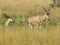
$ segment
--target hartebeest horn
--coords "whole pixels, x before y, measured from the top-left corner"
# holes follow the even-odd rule
[[[50,8],[44,8],[45,13],[46,12],[49,12],[50,10]]]

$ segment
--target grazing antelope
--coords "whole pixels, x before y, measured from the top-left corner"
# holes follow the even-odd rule
[[[10,22],[12,22],[14,21],[10,18],[9,17],[5,23],[6,26],[8,26]]]
[[[8,26],[10,22],[13,22],[13,20],[9,15],[8,17],[5,13],[4,16],[7,20],[5,23],[5,26]]]
[[[29,27],[32,28],[32,24],[38,26],[40,24],[41,25],[44,21],[46,19],[50,20],[50,18],[49,13],[46,13],[42,15],[32,16],[28,18]],[[41,29],[41,26],[40,27]]]

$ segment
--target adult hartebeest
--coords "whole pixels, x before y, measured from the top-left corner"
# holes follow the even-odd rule
[[[32,27],[32,24],[38,26],[40,23],[40,27],[41,29],[41,25],[44,21],[46,19],[50,20],[50,16],[48,15],[51,13],[46,12],[46,13],[42,15],[32,16],[28,18],[29,27],[33,28]]]

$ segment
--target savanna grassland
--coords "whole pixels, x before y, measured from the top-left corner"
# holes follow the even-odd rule
[[[42,0],[44,1],[40,0],[0,0],[0,45],[60,45],[60,7],[54,7],[51,5],[51,1],[49,0]],[[34,28],[30,29],[28,26],[28,22],[27,21],[28,17],[33,16],[31,15],[36,15],[45,13],[45,10],[44,12],[43,7],[51,8],[50,11],[50,21],[49,21],[46,19],[42,25],[42,26],[41,30],[38,26],[38,28]],[[14,21],[15,22],[11,22],[8,27],[4,25],[4,24],[7,19],[3,16],[6,15],[12,17],[12,18]]]

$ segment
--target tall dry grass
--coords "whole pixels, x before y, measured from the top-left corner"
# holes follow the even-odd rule
[[[60,32],[59,34],[60,31],[58,26],[54,27],[51,27],[47,28],[47,27],[43,29],[32,29],[21,27],[23,28],[17,27],[18,28],[14,27],[1,27],[0,30],[0,45],[60,45],[60,39],[59,41],[60,37]]]

